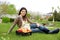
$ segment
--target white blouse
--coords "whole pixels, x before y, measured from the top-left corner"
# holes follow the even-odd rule
[[[22,26],[23,28],[27,28],[30,29],[30,23],[27,22],[27,19],[25,22],[22,18]],[[21,17],[22,17],[22,16],[21,15]]]
[[[30,24],[26,21],[22,21],[22,25],[25,29],[26,28],[30,29]]]

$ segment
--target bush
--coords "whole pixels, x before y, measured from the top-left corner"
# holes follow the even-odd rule
[[[48,21],[52,21],[53,20],[53,16],[51,16],[48,20]]]
[[[59,21],[60,21],[60,14],[57,14],[56,20]]]
[[[56,16],[55,18],[54,16],[54,21],[60,21],[60,16]],[[52,21],[53,19],[52,15],[48,20],[48,21]]]
[[[10,18],[10,22],[13,22],[15,20],[12,18]]]
[[[6,23],[10,22],[10,18],[6,17],[2,17],[2,22]]]
[[[54,16],[54,21],[60,21],[60,13],[57,13],[56,9],[53,14],[54,15],[52,16],[47,20],[52,21],[53,20],[53,16]]]

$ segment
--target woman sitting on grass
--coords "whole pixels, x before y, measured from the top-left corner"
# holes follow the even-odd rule
[[[19,28],[23,27],[27,27],[26,26],[30,29],[33,31],[31,32],[41,32],[49,34],[54,34],[59,32],[59,29],[51,30],[47,29],[46,27],[42,26],[38,23],[34,23],[30,21],[26,15],[27,15],[27,9],[24,7],[22,7],[19,12],[18,16],[15,20],[13,24],[9,30],[8,31],[9,34],[15,26],[17,24]],[[37,28],[37,29],[36,30],[36,28]]]

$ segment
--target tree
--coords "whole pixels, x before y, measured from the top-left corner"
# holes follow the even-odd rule
[[[54,6],[53,8],[52,6],[52,14],[53,12]],[[54,22],[54,14],[53,16],[53,24]]]
[[[7,13],[7,9],[8,5],[5,1],[4,3],[1,3],[0,6],[0,14],[3,14],[1,13],[6,14]]]
[[[0,14],[15,14],[16,12],[15,6],[12,4],[7,4],[6,2],[2,2],[0,5]]]
[[[60,7],[58,5],[57,9],[58,8],[60,14]]]
[[[11,5],[8,5],[7,13],[10,14],[15,14],[16,12],[15,6],[13,4],[9,4]]]
[[[54,16],[54,21],[60,21],[60,13],[57,13],[56,9],[53,14]],[[52,21],[53,19],[53,17],[52,16],[47,20]]]
[[[54,18],[55,22],[57,18],[57,11],[55,10],[53,14]]]

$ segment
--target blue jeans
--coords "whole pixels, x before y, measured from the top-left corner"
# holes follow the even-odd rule
[[[52,34],[60,32],[59,31],[59,29],[51,30],[47,29],[46,27],[42,26],[37,27],[37,25],[35,24],[30,24],[30,25],[32,32],[40,32]]]

